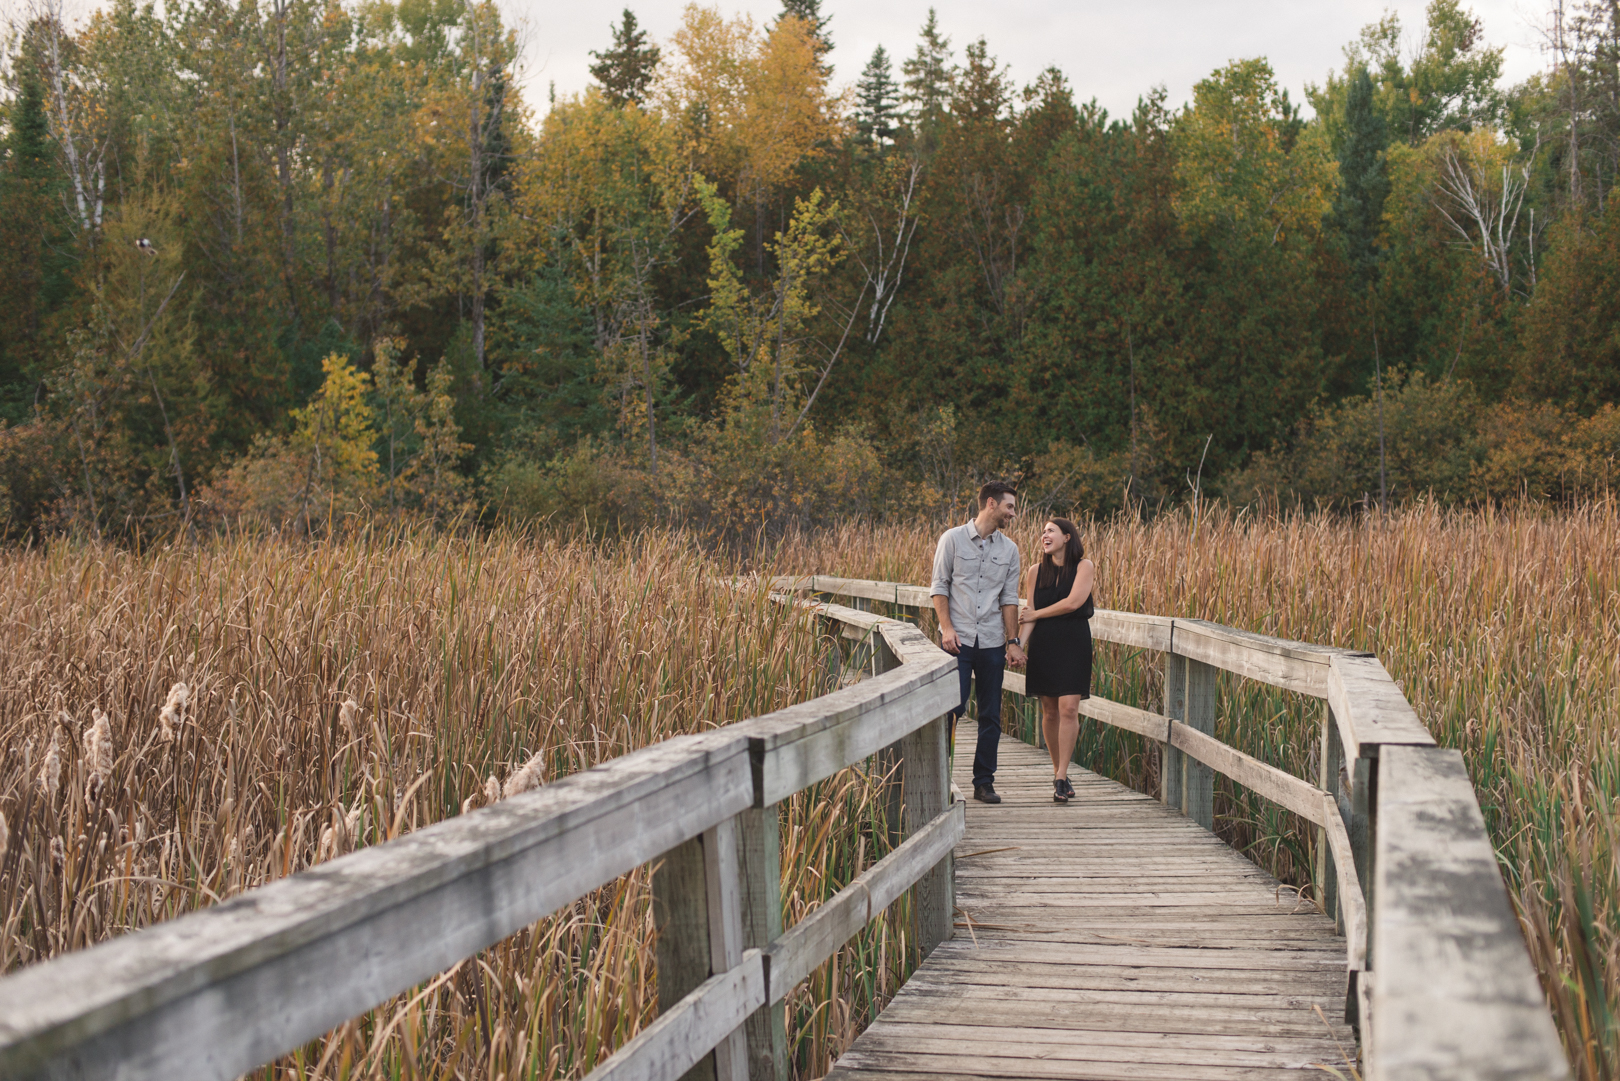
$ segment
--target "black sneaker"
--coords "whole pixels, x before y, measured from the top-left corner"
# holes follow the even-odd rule
[[[974,799],[989,804],[998,804],[1002,802],[1001,798],[994,790],[992,785],[974,785]]]

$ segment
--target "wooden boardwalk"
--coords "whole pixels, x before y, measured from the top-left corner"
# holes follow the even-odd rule
[[[828,1075],[849,1081],[944,1081],[989,1078],[1278,1081],[1334,1076],[1313,1065],[1343,1066],[1355,1052],[1354,1034],[1344,1023],[1345,945],[1328,919],[1195,823],[1150,798],[1076,767],[1070,773],[1080,798],[1066,805],[1053,804],[1047,753],[1007,735],[1002,742],[997,787],[1005,802],[995,807],[968,801],[967,834],[956,850],[958,909],[955,937],[940,946]],[[963,721],[954,773],[957,786],[971,793],[972,721]]]

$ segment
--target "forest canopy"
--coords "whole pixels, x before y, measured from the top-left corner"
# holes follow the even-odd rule
[[[1130,116],[1111,117],[1056,68],[1014,76],[984,39],[957,44],[931,11],[917,38],[842,78],[827,64],[834,24],[813,0],[792,0],[768,23],[694,3],[669,41],[654,41],[626,9],[593,52],[593,86],[537,110],[517,93],[518,40],[492,4],[463,0],[191,0],[162,6],[115,0],[76,26],[42,6],[5,41],[0,145],[0,531],[11,541],[61,532],[112,539],[232,522],[315,531],[349,516],[422,515],[438,521],[675,518],[728,533],[836,518],[954,513],[984,477],[1013,478],[1031,498],[1079,513],[1204,496],[1349,507],[1403,499],[1579,498],[1614,481],[1620,433],[1620,208],[1608,201],[1620,164],[1620,19],[1613,4],[1559,5],[1544,72],[1516,86],[1460,0],[1433,0],[1420,27],[1387,15],[1345,46],[1343,65],[1296,100],[1261,56],[1211,71],[1182,106],[1147,86]]]

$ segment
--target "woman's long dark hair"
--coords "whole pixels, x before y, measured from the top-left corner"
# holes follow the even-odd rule
[[[1084,557],[1084,550],[1079,530],[1074,523],[1064,518],[1052,517],[1047,520],[1057,526],[1065,534],[1066,540],[1064,548],[1064,566],[1068,568],[1077,568],[1079,563]],[[1055,585],[1058,581],[1059,570],[1050,554],[1043,554],[1040,569],[1037,576],[1036,587],[1046,587]]]

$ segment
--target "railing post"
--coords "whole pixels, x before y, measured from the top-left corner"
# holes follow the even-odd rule
[[[1215,726],[1218,669],[1204,662],[1186,659],[1185,725],[1213,737]],[[1184,754],[1183,811],[1188,817],[1208,830],[1213,831],[1213,801],[1214,769]]]
[[[876,631],[869,631],[862,639],[858,640],[852,651],[851,667],[873,675],[879,674],[876,666],[881,648],[878,644],[881,640]],[[861,612],[871,612],[872,604],[867,598],[846,598],[849,607]]]
[[[904,814],[905,797],[904,792],[905,768],[902,762],[905,756],[905,741],[902,739],[884,748],[877,756],[876,767],[888,779],[885,783],[884,802],[888,836],[891,846],[897,846],[909,831]],[[881,635],[874,631],[871,640],[871,670],[875,676],[899,667],[900,662]]]
[[[1339,775],[1343,765],[1343,750],[1331,706],[1324,702],[1322,707],[1318,780],[1318,787],[1332,796],[1336,807],[1340,807],[1342,792]],[[1328,843],[1325,829],[1316,829],[1317,858],[1317,881],[1324,913],[1335,920],[1338,931],[1343,932],[1342,915],[1339,910],[1337,871]],[[1348,832],[1349,824],[1347,815],[1346,826]]]
[[[1186,673],[1187,659],[1168,651],[1165,655],[1164,699],[1163,712],[1168,719],[1186,722]],[[1166,742],[1161,745],[1161,801],[1168,807],[1183,811],[1184,754]]]
[[[947,735],[948,717],[940,717],[901,739],[900,743],[905,796],[904,817],[906,836],[913,836],[950,806],[950,789],[947,758]],[[942,942],[951,937],[954,908],[954,864],[952,855],[948,852],[943,859],[917,881],[913,893],[921,955],[925,959]]]
[[[1352,813],[1347,829],[1368,914],[1370,937],[1375,899],[1373,885],[1374,869],[1373,848],[1376,826],[1378,764],[1376,758],[1360,757],[1355,760],[1350,801]]]
[[[729,819],[667,853],[654,879],[654,909],[659,928],[657,950],[659,1011],[668,1010],[713,974],[726,971],[741,962],[743,950],[742,904],[736,819]],[[748,1069],[744,1031],[739,1028],[683,1076],[683,1081],[747,1081]]]
[[[780,828],[779,805],[774,804],[762,809],[749,809],[738,816],[740,828],[739,851],[741,871],[744,946],[765,949],[783,933],[780,891]],[[767,1005],[750,1017],[746,1024],[746,1037],[749,1081],[788,1081],[785,1027],[785,1002],[778,1002],[775,1006]]]

